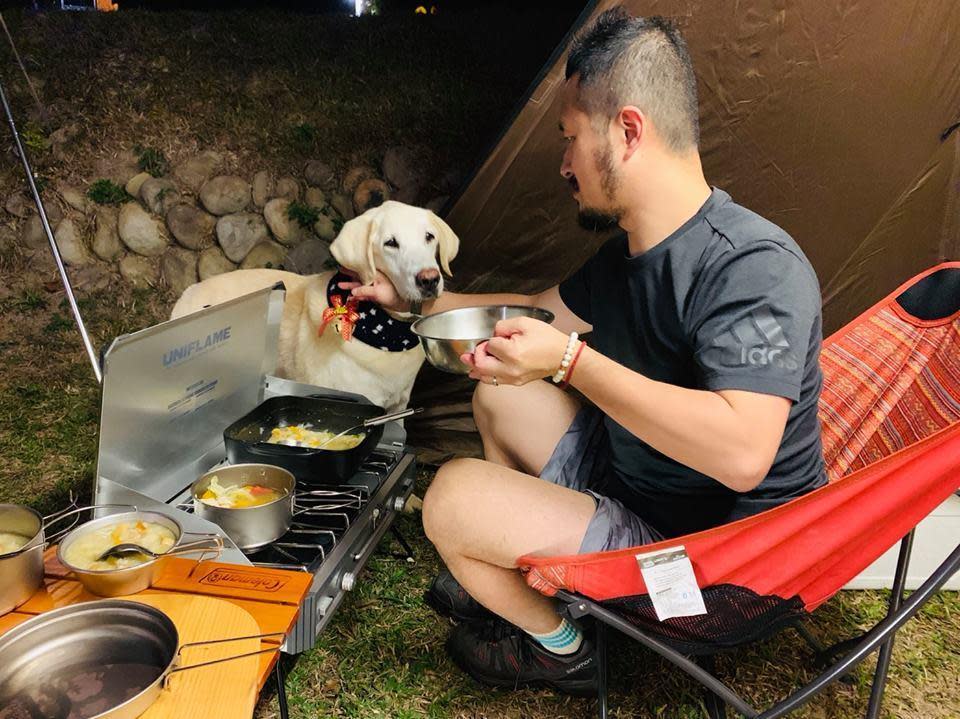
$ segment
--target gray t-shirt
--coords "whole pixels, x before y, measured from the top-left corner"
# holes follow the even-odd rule
[[[771,508],[826,483],[817,407],[822,378],[818,360],[822,338],[820,289],[812,266],[792,238],[779,227],[733,202],[728,194],[716,188],[698,212],[674,233],[645,253],[630,257],[625,235],[608,241],[593,258],[560,285],[560,295],[568,308],[593,327],[591,346],[611,359],[654,380],[688,388],[712,390],[737,389],[785,397],[792,401],[781,445],[769,473],[757,488],[741,494],[657,451],[609,418],[604,419],[610,442],[612,471],[606,493],[623,501],[626,506],[665,535],[674,536],[721,524]]]

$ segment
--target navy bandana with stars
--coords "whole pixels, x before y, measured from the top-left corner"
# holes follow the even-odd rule
[[[359,317],[353,328],[353,339],[385,351],[397,352],[411,349],[419,344],[419,339],[410,329],[412,323],[392,318],[381,306],[369,301],[360,301],[357,310]],[[344,305],[351,296],[349,290],[344,290],[338,286],[340,282],[353,282],[355,279],[338,271],[331,279],[327,289],[328,306],[333,306],[332,297],[336,295],[342,299]]]

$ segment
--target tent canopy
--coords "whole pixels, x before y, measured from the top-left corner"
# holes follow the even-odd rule
[[[697,74],[700,99],[701,153],[708,182],[729,191],[734,200],[782,226],[799,243],[817,270],[823,292],[825,333],[840,327],[909,277],[941,261],[960,257],[960,38],[960,4],[949,0],[909,5],[893,1],[829,3],[811,0],[785,2],[722,0],[598,0],[587,7],[528,92],[518,112],[448,212],[447,219],[462,241],[451,290],[537,292],[561,281],[587,259],[606,238],[578,228],[575,205],[558,171],[563,147],[557,128],[567,46],[573,34],[603,11],[620,3],[636,15],[662,15],[677,22],[685,35]],[[451,452],[475,453],[478,446],[462,433],[470,432],[468,383],[445,380],[427,369],[414,398],[433,408],[433,423],[418,423],[413,440]]]

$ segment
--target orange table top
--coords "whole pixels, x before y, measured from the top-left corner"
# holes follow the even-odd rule
[[[166,559],[164,568],[151,588],[124,598],[133,599],[144,594],[171,593],[199,594],[229,601],[250,613],[258,623],[262,633],[289,632],[298,617],[300,605],[310,587],[313,577],[307,573],[210,562],[201,563],[176,557]],[[56,559],[56,550],[54,546],[45,552],[45,583],[29,600],[14,611],[0,617],[0,634],[36,615],[60,607],[101,598],[86,591]],[[278,651],[261,655],[259,685],[263,687],[278,657]],[[268,648],[272,645],[266,642],[262,647]]]

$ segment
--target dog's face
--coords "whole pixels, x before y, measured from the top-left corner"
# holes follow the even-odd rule
[[[459,240],[447,224],[430,211],[394,201],[387,202],[346,223],[330,247],[331,253],[339,264],[358,273],[365,284],[372,282],[378,270],[390,279],[400,296],[408,300],[425,300],[439,296],[443,290],[443,278],[439,269],[451,276],[449,264],[459,251]]]

